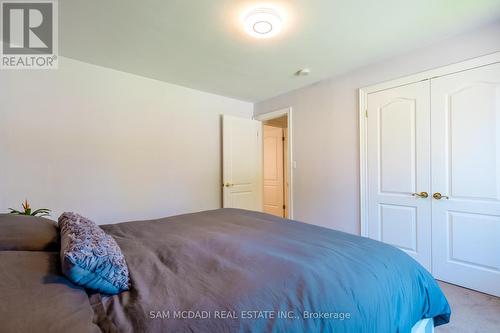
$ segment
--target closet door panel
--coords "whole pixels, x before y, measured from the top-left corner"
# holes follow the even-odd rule
[[[430,199],[418,197],[412,194],[430,190],[430,134],[429,81],[417,83],[369,94],[368,99],[368,147],[368,231],[369,237],[398,247],[420,262],[424,267],[431,269],[431,222]]]
[[[432,199],[433,271],[436,278],[495,295],[500,296],[500,63],[441,77],[431,81],[432,185],[433,192],[442,194],[442,199]]]

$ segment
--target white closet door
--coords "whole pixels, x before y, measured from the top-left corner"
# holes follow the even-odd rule
[[[500,64],[495,64],[438,78],[431,81],[432,135],[432,190],[449,198],[432,199],[433,271],[436,278],[498,296],[500,296]]]
[[[413,193],[430,192],[430,117],[429,80],[404,86],[369,94],[368,99],[368,147],[368,231],[369,237],[398,247],[414,258],[429,270],[431,266],[431,199],[417,196]]]

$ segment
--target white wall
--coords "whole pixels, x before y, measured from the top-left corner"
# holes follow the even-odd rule
[[[349,232],[359,234],[360,230],[359,197],[359,140],[358,117],[358,89],[362,87],[498,51],[500,51],[500,22],[463,35],[451,38],[444,42],[365,67],[342,76],[332,78],[304,88],[256,104],[254,110],[255,115],[290,106],[293,108],[293,128],[294,158],[298,164],[294,172],[294,218],[303,221]]]
[[[35,208],[46,207],[55,210],[51,217],[56,219],[62,211],[75,211],[94,219],[99,223],[111,223],[127,220],[160,217],[186,212],[217,208],[221,206],[221,158],[220,115],[224,113],[250,118],[253,111],[253,104],[198,91],[60,57],[59,70],[23,71],[0,71],[0,212],[5,212],[8,207],[18,208],[22,200],[28,198]]]

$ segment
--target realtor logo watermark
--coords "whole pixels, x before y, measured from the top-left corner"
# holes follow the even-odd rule
[[[0,1],[1,7],[1,35],[2,39],[0,56],[1,54],[0,69],[56,69],[58,65],[58,26],[57,3],[55,0],[50,1],[35,0],[29,1],[14,1]]]

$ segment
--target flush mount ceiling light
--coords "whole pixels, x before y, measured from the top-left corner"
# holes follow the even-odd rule
[[[257,38],[268,38],[276,36],[281,30],[282,26],[282,19],[277,10],[269,7],[259,7],[251,10],[244,16],[244,27],[246,32],[251,36]]]

